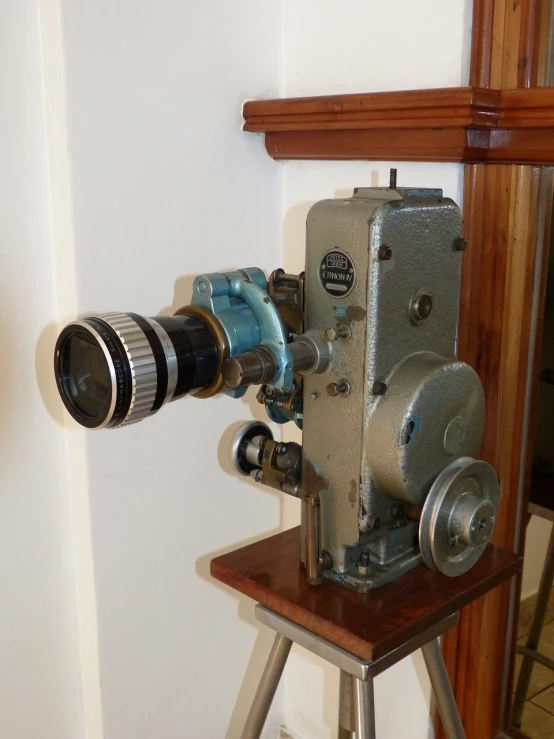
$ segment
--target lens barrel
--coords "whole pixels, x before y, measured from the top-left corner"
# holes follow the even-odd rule
[[[72,323],[65,327],[58,338],[55,350],[55,373],[58,389],[67,409],[74,419],[87,428],[113,428],[137,422],[156,412],[166,403],[213,383],[218,373],[218,347],[214,335],[199,318],[185,315],[149,318],[132,313],[107,313]]]

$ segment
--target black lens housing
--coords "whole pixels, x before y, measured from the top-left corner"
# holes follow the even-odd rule
[[[58,390],[67,409],[73,418],[86,428],[112,427],[122,422],[128,412],[131,400],[132,373],[129,358],[117,334],[108,324],[97,318],[88,318],[81,322],[70,324],[63,329],[58,338],[55,351],[55,374]],[[97,348],[104,358],[108,375],[110,379],[110,404],[107,410],[99,406],[96,412],[85,413],[82,407],[71,391],[71,386],[78,385],[68,356],[71,344],[76,339],[80,339],[89,343]]]
[[[54,362],[55,375],[59,393],[68,411],[77,422],[87,428],[112,428],[137,421],[154,413],[167,402],[209,385],[213,382],[218,372],[218,350],[215,338],[200,319],[190,316],[181,316],[146,318],[134,313],[93,316],[68,325],[61,331],[56,344]]]

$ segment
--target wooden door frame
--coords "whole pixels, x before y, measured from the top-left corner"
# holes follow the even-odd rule
[[[464,180],[464,218],[466,237],[473,247],[464,257],[458,355],[477,369],[485,387],[488,408],[487,429],[481,456],[494,466],[500,478],[502,499],[494,540],[497,545],[523,553],[525,528],[521,523],[527,500],[532,444],[534,431],[528,411],[536,385],[531,381],[538,351],[536,315],[537,263],[546,260],[552,198],[552,180],[534,166],[481,164],[466,166]],[[462,612],[459,626],[443,639],[443,650],[468,737],[475,739],[498,736],[522,736],[510,728],[511,695],[517,619],[521,581],[497,589]],[[470,83],[488,88],[506,89],[534,87],[547,74],[545,65],[547,36],[543,29],[550,26],[550,5],[536,0],[524,0],[520,3],[503,0],[475,0]],[[541,224],[541,205],[546,207]]]

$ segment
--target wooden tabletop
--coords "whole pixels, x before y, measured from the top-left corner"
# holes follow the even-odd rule
[[[381,658],[424,630],[430,628],[517,573],[522,567],[522,557],[490,545],[475,566],[468,572],[458,578],[449,578],[422,565],[388,586],[363,594],[326,580],[319,587],[307,585],[304,569],[299,563],[300,531],[299,526],[217,558],[211,561],[211,573],[213,577],[294,622],[306,628],[361,658],[371,662]]]

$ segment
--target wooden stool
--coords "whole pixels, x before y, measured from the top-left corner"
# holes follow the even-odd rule
[[[516,574],[521,568],[521,557],[492,546],[488,548],[472,570],[457,578],[449,578],[422,566],[386,587],[362,595],[328,580],[316,587],[308,586],[300,560],[300,529],[296,528],[214,559],[211,564],[211,576],[258,601],[256,615],[258,620],[276,631],[276,637],[241,739],[259,739],[293,641],[340,668],[340,736],[344,737],[355,730],[357,739],[375,739],[375,719],[372,678],[421,647],[444,727],[447,739],[462,739],[465,735],[440,649],[438,637],[457,623],[460,609]]]

